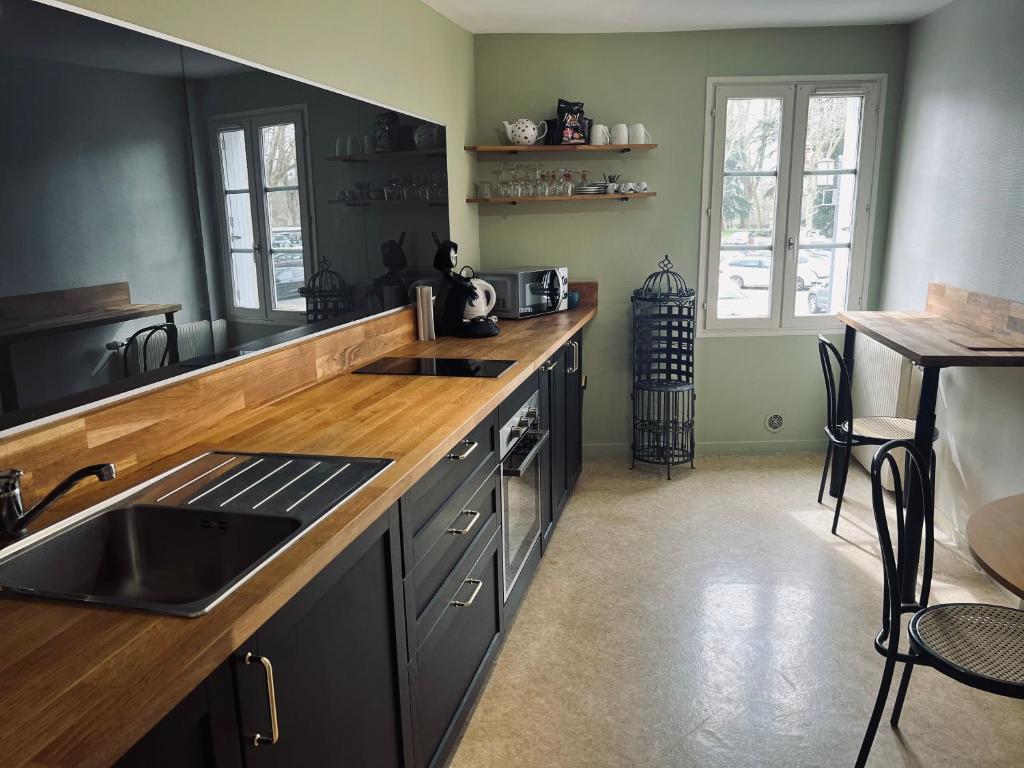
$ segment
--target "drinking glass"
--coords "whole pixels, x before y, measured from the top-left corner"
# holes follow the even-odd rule
[[[384,190],[386,200],[396,200],[400,199],[402,190],[400,182],[400,177],[396,175],[391,175],[387,184]]]
[[[534,196],[535,190],[534,182],[531,173],[531,167],[527,165],[522,165],[518,170],[518,174],[519,196],[524,197],[530,197]]]
[[[498,179],[497,196],[500,198],[508,198],[513,196],[512,192],[512,188],[510,164],[503,161],[496,172]]]
[[[565,196],[571,196],[574,188],[573,179],[573,170],[569,168],[562,169],[562,179],[559,194]]]
[[[542,168],[538,167],[537,172],[536,195],[543,197],[550,195],[550,188],[547,171]]]

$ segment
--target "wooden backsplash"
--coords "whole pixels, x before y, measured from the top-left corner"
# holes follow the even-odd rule
[[[1014,301],[938,283],[929,283],[926,307],[927,311],[947,317],[950,321],[962,324],[978,330],[998,335],[1015,334],[1024,334],[1024,303]]]
[[[23,495],[27,506],[71,472],[85,464],[112,461],[122,473],[157,460],[197,442],[201,435],[225,420],[238,419],[245,413],[328,379],[347,369],[415,340],[415,313],[410,307],[395,313],[369,320],[187,378],[173,380],[158,388],[63,418],[0,439],[0,467],[15,467],[25,470]]]

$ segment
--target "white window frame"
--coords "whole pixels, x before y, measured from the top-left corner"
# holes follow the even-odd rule
[[[883,74],[782,77],[711,77],[707,79],[701,204],[699,305],[701,314],[697,337],[721,337],[814,334],[840,330],[842,325],[835,316],[795,316],[796,273],[798,250],[787,248],[789,237],[799,237],[800,206],[790,204],[790,184],[802,184],[807,98],[815,93],[861,93],[865,96],[855,210],[858,222],[852,235],[850,276],[847,309],[861,309],[866,303],[873,257],[872,242],[875,227],[874,204],[877,192],[887,75]],[[776,201],[776,217],[772,248],[775,261],[771,281],[771,314],[765,318],[716,318],[714,309],[717,303],[721,198],[721,188],[715,190],[715,170],[723,166],[725,115],[722,107],[725,98],[748,95],[770,97],[776,93],[784,102]]]
[[[305,310],[278,310],[273,308],[273,277],[269,228],[265,210],[262,168],[256,161],[259,151],[259,128],[291,121],[296,127],[296,158],[300,207],[302,214],[304,271],[307,281],[317,263],[316,248],[316,231],[311,189],[310,152],[308,144],[307,113],[305,105],[291,105],[212,116],[209,120],[211,159],[215,182],[217,215],[219,224],[225,297],[228,317],[239,321],[300,325],[306,322]],[[218,134],[225,129],[242,129],[245,134],[254,253],[257,264],[257,279],[260,308],[239,307],[234,305],[230,233],[228,227]]]

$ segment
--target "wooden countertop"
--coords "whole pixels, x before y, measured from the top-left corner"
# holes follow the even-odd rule
[[[958,324],[938,314],[929,312],[879,311],[851,311],[839,313],[838,317],[841,322],[870,337],[916,363],[925,366],[1011,367],[1024,365],[1024,349],[970,349],[986,344],[995,345],[1004,339],[1017,337],[994,336],[971,326]]]
[[[408,344],[386,354],[401,355],[514,359],[518,361],[503,377],[489,380],[341,374],[308,389],[253,410],[236,413],[209,428],[197,442],[159,461],[134,467],[114,481],[89,488],[75,499],[75,508],[58,507],[42,521],[45,525],[110,497],[207,450],[268,451],[390,457],[396,462],[202,618],[185,619],[96,607],[12,598],[0,599],[0,761],[5,766],[105,766],[116,760],[371,524],[544,361],[596,315],[597,307],[585,300],[576,310],[515,322],[503,322],[501,335],[492,339],[470,340],[448,338]]]

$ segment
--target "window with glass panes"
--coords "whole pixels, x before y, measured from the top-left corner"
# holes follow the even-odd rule
[[[254,112],[215,118],[212,123],[219,172],[218,178],[231,314],[243,318],[301,321],[306,304],[299,292],[312,268],[311,229],[307,206],[306,158],[303,115],[300,109],[281,112]]]
[[[706,144],[705,224],[702,243],[706,275],[703,304],[706,331],[759,331],[828,327],[837,312],[863,305],[869,244],[869,223],[880,114],[880,79],[736,82],[733,78],[709,81],[709,140]]]

